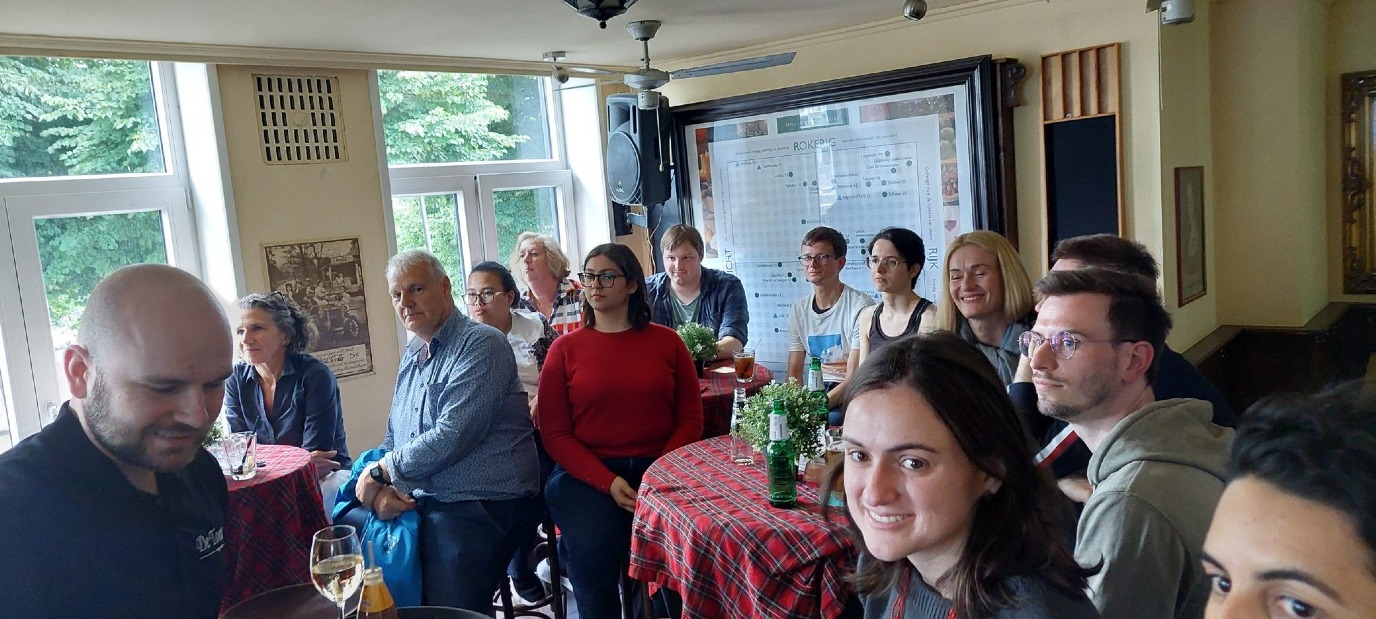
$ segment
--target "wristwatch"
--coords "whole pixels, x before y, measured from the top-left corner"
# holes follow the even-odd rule
[[[386,486],[391,486],[392,482],[386,477],[381,465],[375,465],[370,468],[370,475],[372,479]]]

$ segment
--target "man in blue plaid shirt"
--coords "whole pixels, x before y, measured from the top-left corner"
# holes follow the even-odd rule
[[[514,357],[503,333],[457,312],[449,279],[436,257],[424,251],[404,251],[389,260],[386,271],[392,302],[401,321],[414,336],[403,354],[383,445],[388,455],[360,475],[356,490],[359,501],[385,520],[411,509],[419,510],[424,604],[490,612],[492,596],[501,581],[519,535],[532,518],[533,499],[539,490],[539,471],[526,395],[517,375]]]

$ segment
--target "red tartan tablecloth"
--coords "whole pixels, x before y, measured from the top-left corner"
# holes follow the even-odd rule
[[[849,589],[842,579],[853,567],[853,548],[844,533],[843,516],[834,513],[835,522],[826,522],[818,515],[816,489],[809,484],[798,484],[800,508],[787,510],[770,507],[765,497],[767,485],[762,461],[750,466],[735,465],[727,459],[728,437],[719,437],[690,444],[662,457],[647,470],[640,487],[633,527],[629,573],[636,579],[658,583],[677,590],[683,597],[685,617],[733,617],[752,618],[837,617],[843,610]]]
[[[258,468],[254,478],[246,481],[228,480],[229,492],[228,512],[224,529],[226,546],[226,579],[221,606],[222,612],[237,603],[260,593],[289,585],[309,582],[308,558],[311,539],[315,532],[328,525],[323,509],[319,486],[307,451],[293,446],[277,445],[259,445],[256,458],[266,466]]]
[[[734,393],[736,386],[746,386],[747,395],[754,395],[774,379],[773,372],[758,361],[755,366],[754,379],[749,383],[739,383],[735,378],[733,361],[725,360],[708,367],[699,381],[703,410],[704,423],[703,438],[729,435]]]

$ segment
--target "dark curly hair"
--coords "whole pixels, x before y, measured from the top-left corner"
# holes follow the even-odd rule
[[[1048,474],[1032,464],[1036,448],[1022,418],[1016,411],[994,369],[974,345],[947,331],[905,337],[874,352],[856,372],[843,400],[846,408],[863,393],[899,386],[911,388],[926,400],[974,466],[1002,482],[994,494],[981,498],[974,509],[970,532],[955,566],[945,575],[933,575],[955,592],[953,601],[957,616],[965,618],[988,617],[1019,602],[1005,584],[1010,577],[1038,574],[1067,595],[1083,598],[1087,575],[1094,573],[1079,566],[1062,541],[1071,515],[1068,505]],[[852,579],[860,593],[891,591],[915,569],[905,560],[887,563],[870,554],[850,512],[845,511],[849,528],[866,562]],[[844,460],[826,471],[820,496],[826,496],[844,472]]]
[[[1252,405],[1242,417],[1231,447],[1230,469],[1234,478],[1253,477],[1292,495],[1333,508],[1347,517],[1367,547],[1369,571],[1376,576],[1376,383],[1356,382],[1332,388],[1315,395],[1288,394],[1270,397]]]
[[[236,302],[240,309],[259,309],[265,311],[271,318],[276,327],[290,336],[285,349],[288,354],[301,353],[315,340],[316,330],[309,315],[282,293],[275,291],[267,294],[252,293],[241,298]]]

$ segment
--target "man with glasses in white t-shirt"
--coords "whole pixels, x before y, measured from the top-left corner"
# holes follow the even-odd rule
[[[847,241],[840,232],[830,227],[820,226],[809,231],[803,238],[799,259],[805,278],[813,287],[812,292],[792,304],[788,326],[789,345],[787,376],[805,385],[804,374],[811,357],[820,357],[822,364],[823,378],[828,394],[828,406],[832,411],[828,425],[840,425],[842,420],[838,407],[848,380],[850,351],[859,345],[858,316],[861,310],[875,303],[872,298],[841,282],[840,275],[846,261]]]

